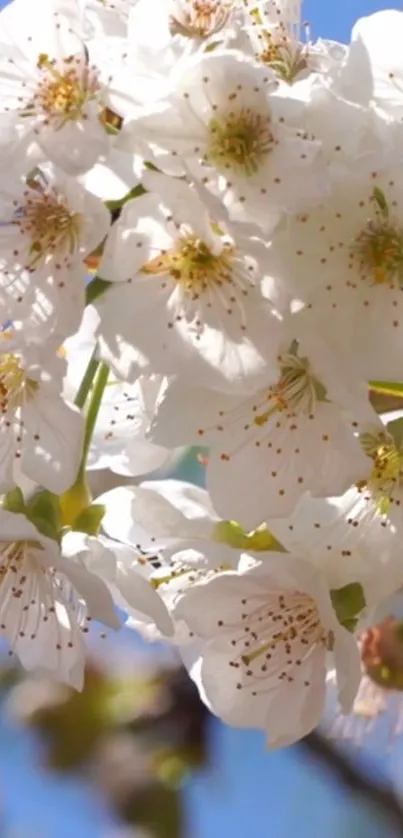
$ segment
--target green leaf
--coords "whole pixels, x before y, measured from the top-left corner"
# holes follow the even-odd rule
[[[100,531],[102,522],[106,509],[104,505],[98,504],[92,504],[79,514],[74,523],[71,530],[85,533],[89,535],[98,535]]]
[[[46,490],[41,490],[35,494],[27,503],[25,507],[25,513],[27,517],[37,528],[42,533],[53,540],[59,541],[62,527],[62,519],[60,506],[58,497],[52,493]]]
[[[25,503],[23,493],[19,487],[15,487],[14,489],[5,494],[2,503],[2,508],[6,511],[18,514],[19,513],[23,514],[25,510]]]
[[[350,631],[354,631],[359,616],[366,606],[366,602],[364,592],[361,583],[351,583],[339,589],[331,591],[331,598],[332,604],[340,624]]]

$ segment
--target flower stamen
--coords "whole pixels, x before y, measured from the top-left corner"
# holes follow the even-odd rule
[[[271,130],[271,122],[269,116],[260,114],[248,108],[242,108],[241,110],[224,114],[212,118],[208,125],[209,140],[206,161],[220,169],[231,170],[249,177],[256,174],[264,163],[266,158],[277,144]]]
[[[238,683],[238,689],[254,685],[256,681],[267,679],[291,682],[295,679],[297,670],[309,656],[314,648],[318,646],[328,647],[329,637],[322,624],[316,603],[308,594],[298,591],[273,591],[267,594],[242,600],[242,608],[239,622],[231,625],[221,620],[218,625],[226,632],[231,629],[234,633],[231,645],[240,651],[230,660],[230,666],[241,671],[246,680]]]
[[[69,209],[62,196],[42,181],[34,178],[30,180],[23,196],[23,203],[17,204],[12,224],[18,227],[22,235],[30,240],[28,269],[35,269],[47,256],[56,255],[61,258],[73,255],[77,249],[82,219],[81,214],[73,212]]]
[[[174,249],[161,254],[155,259],[143,266],[143,272],[147,274],[158,275],[168,274],[181,285],[185,293],[193,299],[197,299],[209,286],[222,285],[231,280],[231,265],[234,248],[226,244],[218,255],[214,254],[205,242],[194,234],[190,234],[179,238]]]
[[[170,30],[172,35],[179,34],[185,37],[205,39],[219,32],[226,24],[232,8],[232,2],[222,2],[222,0],[190,0],[190,2],[178,3],[175,4],[175,11],[170,15],[169,20]]]
[[[398,288],[403,288],[403,229],[391,217],[388,204],[381,190],[375,189],[372,198],[375,209],[375,216],[369,219],[366,226],[358,235],[352,245],[350,251],[352,262],[357,266],[362,277],[366,279],[371,279],[374,285],[386,284],[391,285],[397,284]]]
[[[46,54],[39,54],[37,65],[40,75],[39,81],[32,99],[24,108],[22,115],[29,117],[35,115],[39,115],[43,117],[46,123],[53,123],[56,130],[60,129],[69,121],[76,121],[85,117],[88,103],[96,99],[101,87],[97,68],[88,65],[84,54],[70,55],[58,63]]]
[[[366,434],[361,436],[361,443],[364,450],[373,460],[373,467],[369,478],[357,484],[357,488],[361,490],[367,489],[374,500],[379,513],[383,515],[388,513],[390,506],[393,501],[395,494],[403,488],[403,451],[399,450],[392,436],[382,432],[377,435]]]

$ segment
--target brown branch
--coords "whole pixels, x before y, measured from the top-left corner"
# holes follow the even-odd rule
[[[338,781],[364,802],[377,809],[380,814],[387,818],[397,828],[397,835],[403,836],[403,805],[391,787],[380,785],[366,774],[356,762],[331,743],[328,739],[318,732],[313,732],[300,742],[300,747],[306,750],[312,757],[320,762],[331,771]]]

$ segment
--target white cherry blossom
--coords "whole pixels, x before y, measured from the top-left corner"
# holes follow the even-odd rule
[[[16,460],[23,474],[38,484],[58,494],[67,490],[75,480],[81,458],[84,427],[84,418],[76,408],[65,400],[61,395],[65,365],[60,357],[52,357],[46,344],[41,347],[30,344],[23,348],[8,332],[2,334],[0,349],[0,491],[5,492],[13,488]]]
[[[109,138],[100,119],[104,106],[104,86],[99,69],[92,65],[80,33],[81,25],[79,0],[64,0],[60,14],[57,0],[42,0],[40,20],[33,20],[31,0],[15,0],[0,13],[0,123],[2,127],[0,142],[3,156],[3,164],[17,154],[23,156],[29,142],[36,141],[46,156],[67,172],[75,174],[88,170],[102,154],[106,153],[109,143]]]
[[[255,3],[250,0],[246,4],[246,32],[248,36],[252,53],[257,60],[269,68],[282,80],[291,85],[313,73],[323,74],[328,78],[339,66],[346,52],[341,45],[321,40],[315,44],[310,40],[309,26],[301,21],[301,6],[300,2],[292,3],[261,2]]]
[[[361,444],[373,461],[355,484],[341,497],[336,498],[316,499],[307,494],[302,497],[292,515],[285,520],[268,520],[269,529],[285,548],[297,553],[303,546],[309,551],[310,560],[324,570],[334,589],[357,581],[363,586],[367,603],[372,606],[384,600],[403,586],[403,571],[401,559],[401,543],[403,528],[403,459],[401,435],[401,420],[396,420],[384,428],[374,428],[361,435]]]
[[[355,639],[338,622],[331,603],[329,588],[325,577],[304,559],[292,555],[270,554],[261,563],[242,573],[228,572],[189,589],[176,605],[175,616],[185,620],[196,636],[204,641],[199,659],[190,670],[211,710],[225,721],[236,726],[261,728],[267,732],[269,747],[278,747],[290,744],[305,736],[318,724],[324,707],[326,676],[326,655],[331,651],[336,665],[340,703],[345,712],[350,711],[360,680],[359,655]]]
[[[283,281],[306,306],[306,317],[310,327],[321,331],[335,353],[348,350],[359,374],[368,379],[400,380],[402,372],[400,349],[403,331],[403,225],[402,176],[399,168],[377,171],[375,159],[373,171],[364,176],[345,173],[334,186],[334,196],[321,207],[297,216],[273,239],[268,268],[276,276],[281,276]]]
[[[109,537],[119,542],[122,550],[127,545],[136,552],[136,568],[154,588],[171,613],[176,603],[186,590],[197,582],[215,575],[225,569],[238,567],[241,559],[239,547],[225,542],[223,530],[225,526],[220,520],[212,505],[206,490],[182,481],[166,479],[160,481],[144,482],[137,486],[122,486],[105,493],[97,501],[105,506],[106,510],[102,523],[103,529]],[[151,640],[161,638],[161,626],[155,621],[147,620],[131,611],[129,624]],[[175,624],[175,641],[187,644],[191,638],[184,626]],[[248,560],[247,565],[253,564],[253,560]]]
[[[368,461],[356,435],[363,422],[371,418],[376,425],[377,417],[369,406],[362,383],[353,377],[348,381],[348,372],[335,366],[335,360],[320,341],[315,345],[311,342],[305,355],[306,341],[299,348],[295,341],[279,356],[277,378],[267,378],[253,393],[231,395],[188,385],[180,380],[170,381],[161,394],[151,436],[153,440],[166,445],[199,443],[208,446],[207,486],[217,511],[225,518],[235,520],[248,529],[258,526],[269,517],[289,515],[304,492],[309,489],[316,495],[341,494],[368,469]]]
[[[82,549],[77,549],[67,558],[63,556],[57,542],[45,537],[24,515],[10,513],[0,509],[1,540],[0,545],[0,566],[1,588],[0,611],[0,632],[25,669],[48,672],[57,680],[63,681],[78,689],[83,687],[85,656],[85,645],[83,636],[88,630],[88,618],[100,620],[115,629],[119,627],[112,599],[106,587],[97,576],[88,571],[83,560]]]
[[[242,229],[234,230],[219,219],[212,218],[196,192],[183,182],[150,172],[142,181],[154,191],[126,204],[118,221],[111,230],[99,270],[102,277],[118,284],[106,293],[97,305],[101,321],[98,331],[106,344],[115,344],[117,335],[123,336],[126,344],[130,342],[148,358],[154,371],[193,374],[198,367],[205,380],[222,378],[235,379],[274,364],[283,333],[281,319],[273,303],[263,297],[264,283],[271,281],[265,272],[267,249],[259,238],[242,236]]]
[[[78,327],[84,305],[85,285],[87,270],[84,260],[100,243],[107,234],[110,223],[110,214],[101,201],[81,186],[79,182],[51,165],[43,165],[17,179],[4,178],[0,199],[0,300],[4,307],[4,320],[24,321],[24,337],[32,320],[31,339],[35,340],[38,331],[38,321],[42,318],[40,340],[44,340],[44,327],[50,332],[57,326],[59,339],[73,332]]]
[[[142,139],[151,145],[157,164],[164,169],[168,160],[179,161],[184,169],[222,200],[233,220],[254,222],[267,233],[272,230],[280,213],[302,210],[316,204],[328,194],[329,185],[319,142],[305,140],[299,130],[286,126],[296,108],[291,93],[286,97],[277,92],[278,83],[272,71],[237,51],[220,50],[178,63],[172,82],[172,93],[133,123],[132,148]],[[158,149],[165,153],[158,157]]]

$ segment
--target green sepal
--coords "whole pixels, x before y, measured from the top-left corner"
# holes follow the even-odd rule
[[[234,548],[252,552],[266,552],[271,551],[286,552],[283,546],[274,537],[267,528],[263,526],[252,532],[248,533],[235,521],[221,521],[215,525],[212,536],[214,540]]]
[[[277,541],[271,532],[270,532],[264,524],[263,526],[245,536],[247,539],[248,549],[253,552],[263,552],[270,551],[287,553],[287,552],[281,543]]]
[[[72,530],[95,536],[99,534],[101,529],[102,521],[106,511],[106,506],[99,504],[91,504],[78,515],[73,524]]]
[[[146,189],[140,183],[128,192],[123,198],[115,200],[106,201],[105,204],[109,211],[113,212],[117,210],[122,208],[126,203],[139,197],[146,193]]]
[[[399,418],[387,423],[386,427],[393,439],[397,450],[402,452],[403,448],[403,418]]]
[[[85,298],[85,304],[87,305],[91,304],[99,297],[110,287],[112,283],[99,277],[95,277],[86,287]]]
[[[62,519],[60,506],[58,497],[52,493],[46,490],[41,490],[32,496],[25,506],[24,512],[26,516],[36,527],[42,534],[60,543],[60,535],[62,527]]]
[[[246,533],[238,523],[234,521],[220,521],[215,525],[212,536],[213,540],[227,545],[236,549],[246,549],[247,541]]]
[[[19,487],[16,487],[4,495],[2,506],[3,510],[17,514],[24,514],[25,510],[25,502],[23,493]]]
[[[350,632],[354,632],[360,615],[366,606],[366,602],[364,592],[360,583],[351,583],[339,589],[331,591],[331,599],[333,607],[339,622],[343,626]]]

